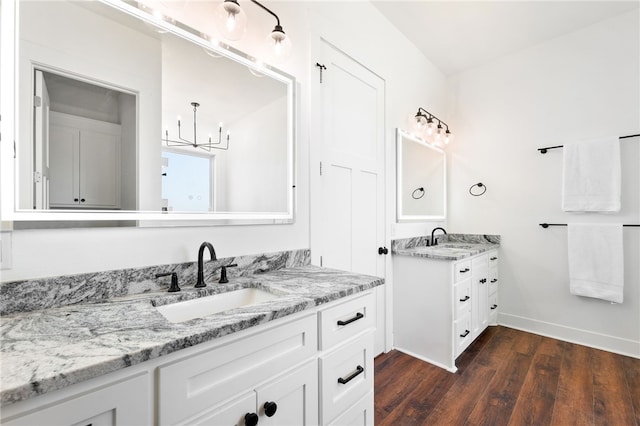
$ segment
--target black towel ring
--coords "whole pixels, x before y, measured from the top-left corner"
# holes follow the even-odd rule
[[[487,188],[483,183],[480,182],[473,185],[469,188],[469,193],[473,196],[480,196],[484,194],[486,192]],[[473,190],[474,186],[475,188],[476,186],[482,190],[482,192],[478,192],[474,193]]]
[[[416,188],[412,193],[412,198],[417,200],[418,199],[422,198],[425,194],[426,193],[423,187],[418,187],[420,188]],[[416,192],[417,192],[421,193],[417,196],[416,197]]]

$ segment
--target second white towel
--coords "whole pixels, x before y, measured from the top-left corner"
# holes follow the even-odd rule
[[[563,150],[563,172],[562,205],[563,211],[593,212],[616,212],[620,210],[621,204],[621,174],[620,143],[617,136],[605,138],[566,143]]]
[[[571,294],[601,299],[618,303],[623,303],[624,266],[623,249],[623,229],[621,224],[568,224],[568,249],[570,290]]]

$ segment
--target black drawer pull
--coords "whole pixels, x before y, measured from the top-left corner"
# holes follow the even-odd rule
[[[364,316],[363,314],[358,312],[355,317],[352,318],[345,321],[341,320],[339,320],[337,321],[337,325],[342,326],[348,325],[349,324],[360,319],[364,318]]]
[[[460,302],[464,302],[470,299],[470,298],[468,295],[466,296],[462,299],[459,299]]]
[[[469,272],[470,269],[468,268],[466,268],[458,271],[461,273],[464,273]]]
[[[497,308],[499,306],[495,304],[493,305],[492,305],[490,309],[493,310]]]
[[[464,337],[468,336],[470,332],[469,330],[464,330],[466,331],[462,334],[460,334],[460,337],[464,338]]]
[[[493,261],[499,259],[496,257],[491,257],[490,260]]]
[[[498,281],[499,280],[495,279],[493,279],[489,282],[494,283]]]
[[[338,378],[337,382],[341,384],[345,384],[347,383],[356,377],[360,374],[364,372],[364,368],[362,366],[358,365],[355,372],[346,378],[341,378],[343,377]]]

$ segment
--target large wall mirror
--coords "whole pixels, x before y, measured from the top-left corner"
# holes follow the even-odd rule
[[[396,137],[397,181],[397,222],[423,221],[430,220],[444,220],[446,216],[446,154],[442,149],[427,143],[397,128]]]
[[[230,47],[210,41],[210,37],[167,17],[159,17],[145,4],[130,0],[78,1],[22,0],[2,3],[3,25],[15,23],[13,32],[3,31],[2,46],[15,51],[15,66],[3,65],[2,90],[14,87],[14,113],[2,127],[13,132],[16,148],[2,144],[2,167],[12,172],[2,174],[2,220],[25,221],[110,221],[111,225],[153,223],[147,221],[204,220],[217,224],[288,223],[294,219],[295,79]],[[13,56],[4,54],[3,61]]]

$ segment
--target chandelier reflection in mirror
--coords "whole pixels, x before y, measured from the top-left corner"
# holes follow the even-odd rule
[[[217,9],[216,18],[218,28],[223,37],[229,40],[240,40],[246,31],[247,21],[247,16],[237,0],[224,0]],[[291,39],[285,33],[280,23],[279,17],[267,7],[255,0],[249,0],[271,15],[276,19],[276,24],[273,30],[266,36],[266,43],[268,47],[268,61],[275,63],[281,63],[287,60],[291,53],[292,47]]]
[[[412,133],[416,136],[430,143],[437,145],[448,144],[453,140],[453,135],[446,123],[421,107],[419,107],[418,111],[415,115],[412,126]]]
[[[181,130],[181,119],[178,115],[177,125],[178,140],[169,139],[169,130],[165,128],[165,137],[163,140],[168,147],[185,146],[191,146],[194,148],[199,148],[209,152],[213,149],[228,150],[230,139],[230,130],[227,130],[226,135],[226,141],[225,145],[222,145],[223,122],[220,122],[218,128],[218,141],[213,143],[212,134],[208,134],[208,141],[205,143],[197,143],[197,110],[200,105],[198,102],[191,102],[191,106],[193,107],[193,140],[191,141],[182,137]]]

